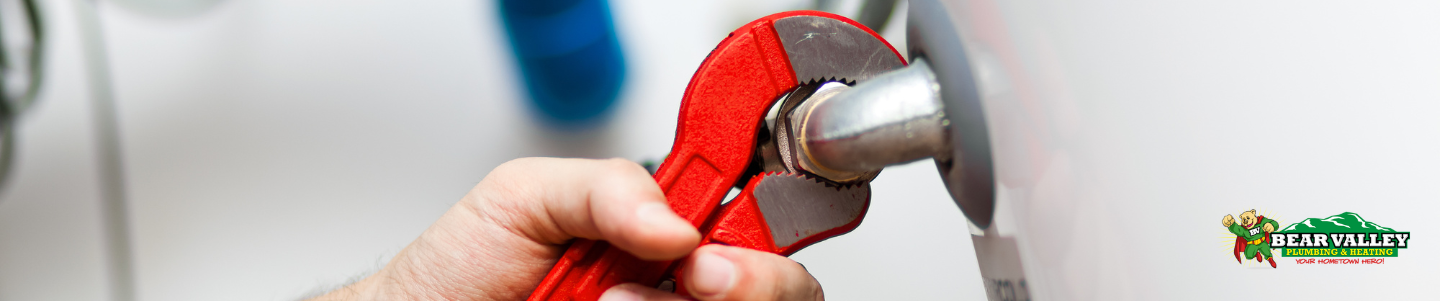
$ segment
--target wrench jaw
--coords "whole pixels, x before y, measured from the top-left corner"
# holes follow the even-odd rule
[[[814,243],[853,231],[862,222],[870,203],[870,187],[867,181],[839,185],[835,185],[827,181],[797,174],[776,173],[767,175],[761,179],[752,192],[755,201],[777,247],[776,253],[788,256]]]
[[[740,194],[732,201],[724,205],[712,222],[702,227],[703,238],[701,244],[721,244],[758,250],[788,256],[818,242],[850,232],[859,226],[867,212],[870,204],[870,186],[866,181],[848,184],[840,184],[806,175],[783,172],[765,172],[750,179]],[[677,267],[669,274],[674,275],[675,293],[687,295],[683,268]]]
[[[805,175],[780,172],[767,172],[751,179],[736,199],[726,204],[712,224],[707,225],[702,243],[718,243],[755,249],[787,256],[814,243],[852,231],[862,222],[869,205],[870,189],[868,182],[839,184]]]

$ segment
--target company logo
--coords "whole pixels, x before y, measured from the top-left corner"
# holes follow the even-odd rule
[[[1277,253],[1284,257],[1295,257],[1296,264],[1383,264],[1386,257],[1397,257],[1400,249],[1407,248],[1411,233],[1397,231],[1366,220],[1356,213],[1347,212],[1323,218],[1308,218],[1281,228],[1278,221],[1259,215],[1253,209],[1241,213],[1238,218],[1227,215],[1221,222],[1234,237],[1233,253],[1238,262],[1245,263],[1247,259],[1267,263],[1273,268],[1277,266],[1273,258]]]
[[[1271,248],[1281,248],[1283,257],[1342,257],[1338,259],[1321,259],[1318,263],[1327,264],[1350,264],[1354,263],[1373,264],[1383,264],[1385,257],[1397,257],[1400,249],[1407,248],[1411,233],[1401,232],[1366,220],[1356,213],[1347,212],[1324,218],[1309,218],[1297,223],[1292,224],[1277,232],[1269,234]],[[1296,261],[1302,264],[1317,263],[1316,259],[1311,258]],[[1364,260],[1343,257],[1373,257]]]

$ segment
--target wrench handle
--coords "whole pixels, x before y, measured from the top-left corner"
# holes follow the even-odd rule
[[[774,20],[795,15],[824,13],[802,11],[776,14],[756,20],[734,31],[710,53],[691,80],[682,99],[675,141],[670,154],[654,176],[662,189],[672,210],[705,233],[704,229],[726,194],[748,167],[753,156],[759,127],[767,111],[781,94],[798,85],[785,51],[773,26]],[[641,260],[602,241],[575,239],[527,300],[595,300],[608,288],[624,283],[637,283],[649,286],[658,285],[678,261],[653,262]]]
[[[625,283],[638,283],[653,287],[663,280],[666,273],[676,261],[644,261],[606,242],[584,239],[575,239],[528,300],[596,300],[608,288]],[[712,210],[704,210],[715,208],[728,190],[729,186],[720,170],[702,160],[691,160],[672,184],[664,190],[668,201],[678,214],[695,224],[702,224]],[[708,206],[680,206],[675,202],[683,200],[698,203],[715,203]],[[680,208],[700,209],[681,213]],[[671,170],[666,168],[668,164],[660,170]],[[661,178],[661,174],[657,173],[657,178]]]

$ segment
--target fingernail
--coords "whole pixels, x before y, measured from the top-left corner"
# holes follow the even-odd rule
[[[659,227],[663,228],[674,227],[681,227],[690,224],[671,211],[667,205],[659,203],[646,203],[637,207],[637,217],[645,224],[651,227]]]
[[[714,253],[706,252],[699,254],[695,260],[692,290],[697,294],[707,296],[720,296],[727,292],[734,285],[736,270],[735,265],[727,259]]]
[[[618,286],[606,291],[598,300],[601,301],[642,301],[643,297],[639,293],[627,288],[623,286]]]

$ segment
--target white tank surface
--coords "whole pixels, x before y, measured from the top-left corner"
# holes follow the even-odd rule
[[[1440,3],[1275,2],[1228,2],[996,1],[945,1],[944,5],[963,38],[980,91],[993,147],[997,185],[996,223],[974,239],[981,268],[997,271],[985,277],[991,300],[1042,300],[1399,299],[1422,299],[1438,294],[1440,250],[1422,237],[1439,229],[1432,218],[1440,196],[1435,184],[1440,178],[1440,38]],[[1235,237],[1221,222],[1251,209],[1282,226],[1338,219],[1422,235],[1395,257],[1291,257],[1274,250],[1276,265],[1234,255]],[[1023,274],[1011,269],[1014,260],[1023,266]]]

